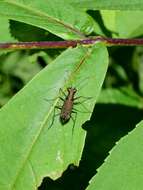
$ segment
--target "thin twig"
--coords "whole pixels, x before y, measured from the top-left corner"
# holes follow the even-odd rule
[[[49,41],[31,42],[24,42],[4,43],[0,43],[0,50],[13,50],[18,49],[16,50],[25,49],[41,49],[62,48],[75,47],[79,44],[84,45],[92,45],[98,42],[102,42],[106,44],[108,46],[139,46],[143,45],[143,38],[137,39],[130,39],[112,38],[107,38],[99,36],[95,36],[97,37],[91,37],[84,39],[80,40],[76,40],[58,41]]]

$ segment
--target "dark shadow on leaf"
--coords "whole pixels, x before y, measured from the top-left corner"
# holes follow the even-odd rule
[[[96,173],[97,168],[101,166],[105,159],[108,155],[108,153],[119,139],[124,136],[130,131],[134,129],[136,124],[143,118],[143,110],[135,108],[122,105],[114,104],[96,104],[93,114],[90,121],[86,122],[83,127],[87,131],[87,135],[82,157],[81,161],[78,168],[72,165],[71,164],[61,177],[54,181],[49,178],[44,178],[43,182],[39,188],[39,190],[54,190],[58,189],[63,190],[84,190],[88,185],[89,181]]]
[[[57,41],[62,40],[61,38],[55,35],[54,35],[46,30],[43,29],[32,25],[17,21],[11,20],[10,21],[10,30],[11,34],[14,38],[19,40],[20,41],[24,42],[29,41],[49,41],[47,40],[53,41]]]

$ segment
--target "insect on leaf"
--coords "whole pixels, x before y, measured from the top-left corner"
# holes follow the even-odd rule
[[[93,99],[86,102],[85,106],[92,112],[103,82],[107,68],[108,60],[108,56],[106,48],[103,44],[98,43],[91,48],[82,47],[78,47],[74,49],[70,48],[64,52],[53,62],[44,69],[37,75],[19,92],[1,109],[0,114],[0,137],[0,172],[1,176],[0,181],[0,189],[7,190],[15,189],[16,190],[34,190],[39,186],[44,176],[48,176],[54,179],[58,178],[67,167],[71,163],[78,165],[84,144],[86,131],[80,126],[91,117],[91,113],[77,113],[77,117],[73,133],[72,134],[73,122],[71,119],[63,126],[59,120],[59,116],[55,116],[53,124],[51,128],[49,128],[53,117],[54,108],[57,114],[60,110],[55,109],[56,106],[62,103],[58,96],[61,96],[60,87],[66,94],[67,90],[66,87],[72,86],[77,89],[77,96],[93,97],[91,98]],[[51,99],[51,101],[47,101],[44,99]],[[80,104],[78,108],[80,110],[81,106]]]

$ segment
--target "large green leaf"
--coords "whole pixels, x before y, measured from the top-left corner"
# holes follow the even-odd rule
[[[142,138],[143,130],[143,122],[140,122],[134,130],[126,136],[120,140],[110,153],[110,155],[106,160],[104,164],[98,169],[98,173],[97,174],[91,181],[91,183],[87,189],[90,190],[96,189],[97,190],[136,190],[141,190],[143,186],[142,174],[143,166],[143,142]]]
[[[5,190],[29,190],[36,189],[44,176],[48,176],[54,179],[60,176],[70,163],[78,164],[81,156],[83,145],[84,147],[85,132],[80,126],[90,117],[91,113],[87,112],[87,109],[92,110],[102,85],[105,75],[107,69],[108,59],[107,51],[104,45],[99,43],[91,48],[78,47],[74,49],[68,49],[57,58],[54,62],[50,64],[42,71],[2,108],[0,112],[0,156],[1,154],[0,161],[0,189]],[[54,116],[54,109],[57,114],[61,111],[54,108],[57,105],[63,105],[59,97],[60,95],[61,97],[60,88],[66,92],[66,88],[70,86],[76,87],[78,91],[76,96],[93,97],[84,103],[84,107],[82,104],[75,106],[79,111],[76,118],[74,130],[73,129],[73,123],[72,118],[64,127],[59,120],[59,116]],[[81,101],[85,100],[83,97],[76,101]],[[73,119],[75,119],[75,114],[73,114]]]
[[[118,1],[112,0],[95,0],[97,1],[91,0],[64,0],[67,2],[73,5],[74,6],[81,8],[93,10],[143,10],[143,2],[139,0],[125,0],[127,1],[123,0]]]
[[[20,1],[22,0],[1,0],[0,3],[0,14],[1,16],[5,16],[10,19],[23,22],[42,28],[51,32],[61,37],[66,39],[79,38],[83,37],[84,34],[89,34],[93,29],[93,23],[94,23],[91,17],[89,17],[86,13],[78,11],[74,8],[68,4],[66,4],[63,0],[57,1],[59,0],[40,0],[42,1],[37,0],[31,1],[33,0]]]
[[[113,35],[113,37],[120,37],[125,38],[134,37],[138,36],[143,35],[143,29],[142,31],[143,23],[143,22],[141,18],[143,17],[143,12],[141,11],[114,11],[102,10],[101,13],[105,26],[111,31],[114,32]]]

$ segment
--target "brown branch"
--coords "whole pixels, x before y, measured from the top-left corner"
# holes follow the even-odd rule
[[[18,49],[16,50],[25,49],[42,49],[57,48],[61,48],[76,47],[78,44],[83,45],[92,45],[98,42],[102,42],[106,44],[108,46],[136,46],[143,45],[143,39],[131,39],[111,38],[107,38],[99,36],[95,37],[91,37],[81,40],[76,40],[58,41],[50,41],[32,42],[25,42],[7,43],[0,43],[0,49],[4,50],[13,50]]]

